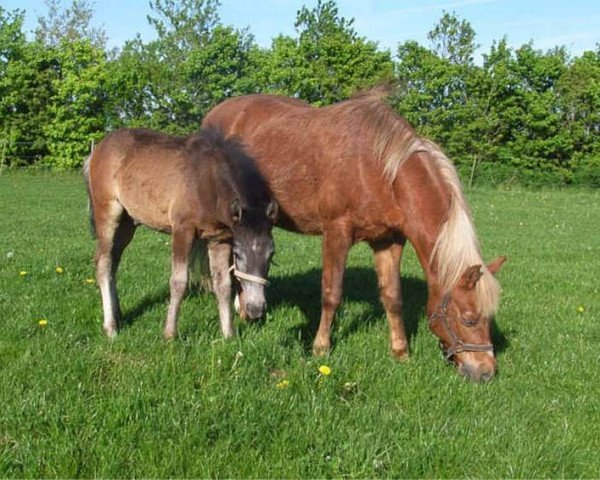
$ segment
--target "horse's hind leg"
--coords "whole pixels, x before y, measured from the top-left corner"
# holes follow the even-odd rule
[[[166,340],[172,339],[176,336],[177,330],[177,317],[180,305],[184,296],[187,287],[188,277],[188,261],[194,241],[195,235],[195,228],[178,228],[173,230],[172,243],[172,268],[170,282],[170,299],[165,327],[163,335]]]
[[[390,342],[392,355],[399,360],[403,360],[408,358],[408,344],[402,318],[402,306],[401,287],[399,270],[399,266],[404,244],[404,241],[397,243],[381,243],[375,242],[371,243],[374,253],[375,259],[375,263],[378,279],[380,298],[385,310],[390,330]]]
[[[231,244],[224,242],[211,242],[209,245],[209,252],[210,266],[213,283],[213,289],[217,298],[220,324],[222,332],[225,337],[230,337],[234,335],[231,308],[231,276],[229,272],[231,257]]]
[[[112,200],[102,205],[94,205],[94,211],[97,240],[95,259],[97,280],[101,292],[104,317],[103,328],[107,336],[112,337],[116,334],[121,315],[116,285],[116,272],[124,249],[131,240],[135,229],[133,222],[120,203],[116,200]]]

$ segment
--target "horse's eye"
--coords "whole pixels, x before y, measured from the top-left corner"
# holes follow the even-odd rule
[[[476,325],[477,323],[477,319],[471,319],[461,318],[462,323],[466,325],[468,327],[472,327]]]

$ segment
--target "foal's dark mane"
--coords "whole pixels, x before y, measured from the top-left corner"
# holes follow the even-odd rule
[[[234,138],[226,138],[220,129],[210,127],[202,129],[199,133],[191,135],[185,142],[188,147],[196,148],[199,143],[203,158],[209,157],[220,152],[225,153],[213,164],[219,185],[224,185],[232,191],[233,196],[239,199],[243,207],[250,205],[266,205],[272,196],[264,178],[260,172],[253,158],[247,154],[242,144]]]

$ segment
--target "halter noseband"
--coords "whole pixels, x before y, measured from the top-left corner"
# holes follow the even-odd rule
[[[267,286],[271,283],[269,281],[261,277],[249,274],[241,271],[236,268],[235,261],[230,268],[228,272],[233,272],[233,275],[239,280],[244,280],[251,281],[262,285]]]
[[[441,320],[444,327],[448,333],[452,341],[452,345],[447,350],[443,351],[444,360],[448,360],[456,354],[462,352],[488,352],[493,351],[493,346],[491,343],[479,344],[465,343],[457,337],[453,330],[451,329],[447,319],[447,312],[450,299],[450,293],[445,293],[440,304],[436,309],[429,317],[429,323],[430,327],[436,320]]]

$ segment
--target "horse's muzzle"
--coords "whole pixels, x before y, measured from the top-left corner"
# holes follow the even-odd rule
[[[245,306],[245,311],[249,318],[253,319],[257,319],[262,317],[266,310],[266,303],[252,303],[248,302]]]
[[[495,376],[496,364],[494,357],[489,357],[489,360],[476,362],[457,362],[457,367],[458,373],[472,381],[481,382],[488,382]]]

